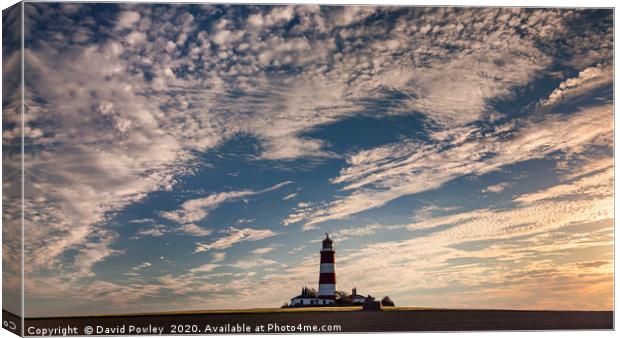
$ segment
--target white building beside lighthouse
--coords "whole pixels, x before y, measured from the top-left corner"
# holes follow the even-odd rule
[[[301,294],[295,297],[290,299],[290,307],[307,306],[327,305],[333,303],[333,301],[318,298],[316,290],[303,287]]]

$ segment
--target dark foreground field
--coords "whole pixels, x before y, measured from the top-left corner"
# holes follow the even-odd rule
[[[43,329],[64,328],[76,328],[76,333],[64,331],[69,334],[83,335],[88,332],[87,326],[92,328],[92,334],[108,335],[139,334],[158,334],[160,329],[165,334],[196,334],[249,332],[254,333],[319,332],[434,331],[493,330],[536,330],[613,329],[613,311],[589,312],[567,311],[520,311],[498,310],[421,310],[401,309],[376,312],[365,312],[357,310],[339,311],[322,310],[312,311],[280,311],[274,312],[266,310],[251,312],[222,312],[144,315],[53,318],[26,319],[25,324],[25,335],[42,335]],[[262,324],[263,331],[259,330]]]

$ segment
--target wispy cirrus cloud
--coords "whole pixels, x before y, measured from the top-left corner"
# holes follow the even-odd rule
[[[290,181],[285,181],[268,188],[256,191],[251,190],[247,190],[224,192],[213,194],[203,198],[193,199],[183,202],[180,209],[166,212],[161,212],[160,216],[178,223],[189,223],[199,221],[207,217],[209,211],[215,209],[221,204],[238,199],[263,193],[275,190],[291,183]],[[188,226],[193,229],[191,225]]]
[[[171,232],[172,230],[171,228],[165,225],[161,224],[157,224],[147,228],[142,228],[137,231],[135,237],[134,235],[133,239],[139,239],[139,238],[152,236],[153,237],[160,237],[166,234]]]
[[[183,233],[193,235],[198,237],[202,237],[207,236],[213,232],[211,231],[213,230],[204,228],[192,223],[188,223],[181,226],[178,230]]]
[[[214,249],[226,249],[239,242],[248,241],[256,241],[278,235],[278,233],[269,229],[261,229],[245,228],[241,229],[230,227],[228,229],[220,231],[228,235],[220,238],[213,242],[208,244],[204,243],[196,243],[196,248],[194,252],[196,253],[208,251]]]
[[[79,19],[107,15],[92,5],[51,7],[45,4],[30,4],[27,13],[29,22],[36,26],[25,57],[31,77],[27,79],[27,126],[46,126],[41,138],[36,138],[37,158],[28,158],[29,173],[45,173],[45,179],[31,178],[42,186],[32,193],[47,200],[30,219],[46,218],[57,228],[31,228],[33,257],[30,267],[50,265],[65,251],[88,242],[94,226],[104,221],[105,215],[139,201],[150,192],[172,189],[178,177],[192,172],[186,165],[192,158],[192,151],[205,151],[242,132],[256,137],[264,148],[259,158],[275,160],[312,156],[330,156],[321,140],[299,136],[306,131],[358,114],[405,114],[413,110],[422,112],[439,125],[457,125],[484,116],[490,100],[511,95],[511,88],[530,82],[552,59],[547,49],[567,28],[566,21],[581,15],[579,11],[548,10],[536,14],[537,20],[531,20],[532,10],[485,10],[472,17],[472,9],[440,9],[429,12],[383,7],[320,8],[311,6],[257,7],[245,17],[237,17],[227,6],[217,9],[223,14],[207,32],[198,28],[198,18],[183,6],[130,6],[104,21],[111,25],[83,25]],[[363,19],[385,11],[399,14],[395,25],[361,25]],[[169,217],[185,221],[203,216],[198,209]],[[359,48],[357,42],[362,35],[368,38],[370,48]],[[298,73],[282,76],[271,70],[286,68]],[[217,8],[207,5],[200,8],[206,16]],[[510,28],[513,23],[529,34],[518,34]],[[284,28],[294,17],[298,23],[294,28]],[[403,99],[393,99],[392,94],[398,92]],[[36,248],[44,248],[47,254],[38,254]],[[42,123],[51,118],[62,123]],[[594,30],[589,39],[599,37]],[[46,38],[36,34],[46,31]]]
[[[274,249],[275,248],[271,246],[269,247],[264,247],[252,250],[251,253],[259,255],[262,255],[273,251]]]
[[[256,194],[256,192],[249,190],[245,190],[241,191],[235,191],[219,193],[203,198],[188,200],[181,205],[181,209],[167,212],[161,212],[159,216],[182,224],[186,223],[199,221],[207,217],[209,209],[214,209],[221,204],[225,202]]]
[[[284,198],[283,196],[283,200],[287,200],[294,199],[296,196],[297,198],[298,193],[292,193],[288,195],[287,194]]]
[[[385,231],[403,228],[406,226],[402,225],[393,225],[371,224],[350,228],[346,228],[340,229],[330,234],[331,237],[336,238],[340,242],[356,237],[361,237],[373,235],[379,232],[385,232]]]
[[[582,178],[576,184],[583,193],[566,192],[542,204],[521,201],[528,194],[514,196],[515,208],[499,210],[482,209],[429,217],[409,225],[410,230],[441,228],[426,234],[419,233],[413,238],[368,244],[352,251],[338,254],[339,285],[357,285],[358,289],[371,290],[378,294],[398,292],[398,300],[437,306],[472,307],[462,298],[480,294],[478,307],[506,307],[524,309],[600,309],[601,304],[611,307],[609,301],[612,288],[610,282],[611,270],[606,260],[584,254],[586,248],[612,245],[613,194],[607,188],[613,177],[613,171],[587,170],[602,159],[590,159],[577,168],[583,169]],[[253,297],[243,291],[251,285],[262,285],[265,289],[260,298],[276,303],[282,299],[277,291],[269,291],[271,286],[297,287],[306,281],[296,279],[300,276],[310,276],[315,273],[317,257],[308,257],[306,262],[296,262],[258,280],[245,278],[235,286],[211,282],[208,289],[224,288],[240,297]],[[377,224],[360,230],[350,229],[352,234],[381,232],[384,227]],[[553,296],[559,291],[578,295],[579,304]],[[340,242],[349,232],[342,232],[331,236]],[[387,267],[382,274],[373,273],[378,265]],[[176,289],[179,294],[189,293],[192,289],[188,287]],[[442,290],[442,298],[431,293],[438,288]],[[566,183],[560,183],[546,189],[555,190]],[[612,163],[611,158],[606,158],[606,164]],[[593,189],[601,190],[592,194]]]
[[[560,84],[559,87],[552,92],[547,99],[542,101],[542,106],[551,106],[562,101],[569,101],[579,96],[590,93],[599,88],[611,85],[613,81],[612,76],[612,66],[608,64],[598,64],[598,65],[584,69],[576,77],[567,79]]]
[[[603,305],[611,309],[610,296],[612,292],[611,276],[612,270],[604,261],[611,256],[611,251],[593,248],[610,248],[613,242],[613,193],[610,189],[613,178],[613,170],[600,170],[601,166],[592,164],[603,161],[609,165],[613,162],[610,156],[604,159],[591,158],[575,169],[584,169],[579,180],[567,176],[566,180],[541,191],[547,197],[530,201],[529,194],[518,195],[513,198],[514,208],[482,209],[425,217],[408,226],[417,235],[412,238],[371,244],[339,255],[339,284],[356,285],[362,289],[371,289],[378,293],[399,291],[398,297],[404,301],[409,298],[414,303],[471,307],[463,298],[479,295],[478,307],[501,307],[531,309],[595,309]],[[579,293],[579,304],[556,295]],[[372,274],[377,266],[386,266],[385,274]],[[575,189],[570,191],[563,189],[570,182],[575,183]],[[433,293],[439,289],[442,293],[441,300]],[[554,198],[547,198],[552,190]],[[424,286],[432,281],[432,287]],[[604,256],[603,262],[596,262]]]
[[[197,237],[204,237],[209,235],[212,233],[212,229],[205,228],[192,223],[188,223],[180,226],[171,226],[160,224],[156,224],[152,226],[141,228],[137,230],[135,236],[131,237],[131,239],[139,239],[145,237],[162,237],[174,233],[187,235]]]
[[[137,271],[141,270],[145,268],[151,267],[153,265],[149,262],[144,262],[132,268],[133,271]]]
[[[248,259],[240,260],[230,265],[232,267],[244,270],[254,269],[260,267],[277,264],[277,262],[273,260],[262,258],[251,258],[253,259]]]
[[[469,134],[455,139],[452,135],[448,135],[437,143],[423,143],[412,141],[382,146],[372,149],[362,151],[350,156],[347,161],[348,166],[340,171],[340,175],[331,181],[335,184],[344,184],[341,190],[351,192],[347,196],[329,203],[327,210],[311,210],[299,209],[289,217],[289,222],[305,221],[305,228],[311,228],[320,223],[329,220],[345,218],[359,212],[383,206],[388,202],[400,197],[438,188],[450,180],[467,175],[480,175],[498,170],[507,165],[544,157],[555,152],[563,152],[569,157],[576,152],[582,152],[598,144],[609,145],[613,131],[611,121],[611,105],[604,104],[597,106],[583,108],[578,112],[568,116],[558,114],[547,116],[542,120],[528,120],[496,126],[494,131],[484,133],[476,129],[470,129]]]

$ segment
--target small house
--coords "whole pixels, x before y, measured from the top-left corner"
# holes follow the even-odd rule
[[[310,288],[304,287],[301,292],[301,294],[295,297],[291,298],[290,307],[312,306],[333,304],[333,300],[329,299],[319,299],[316,290]]]
[[[350,298],[351,298],[351,303],[354,304],[359,305],[363,304],[366,299],[366,297],[357,294],[357,289],[354,287],[352,290]]]

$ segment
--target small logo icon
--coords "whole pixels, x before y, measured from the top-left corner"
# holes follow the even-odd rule
[[[14,331],[15,329],[16,331],[16,325],[13,321],[9,321],[5,320],[3,323],[4,327]]]
[[[84,327],[84,333],[87,335],[91,335],[93,332],[93,328],[91,326],[88,326]]]

